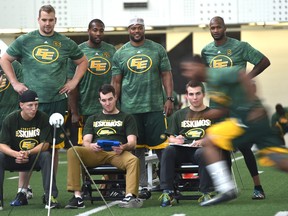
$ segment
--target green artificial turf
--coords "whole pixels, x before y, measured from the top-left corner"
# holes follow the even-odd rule
[[[238,171],[234,163],[233,168],[237,183],[240,193],[237,199],[228,203],[224,203],[216,206],[206,207],[200,207],[196,200],[181,200],[179,204],[175,203],[172,207],[161,208],[159,199],[161,192],[153,192],[151,199],[145,201],[143,207],[138,209],[121,209],[116,205],[110,208],[111,212],[107,209],[102,201],[97,201],[92,204],[88,201],[85,201],[86,209],[68,210],[63,208],[72,196],[72,194],[66,191],[66,175],[67,171],[66,154],[64,152],[60,154],[60,162],[57,177],[57,185],[59,189],[59,195],[58,200],[62,205],[62,209],[52,209],[49,215],[62,215],[60,216],[82,215],[86,212],[102,206],[103,210],[93,214],[99,216],[149,216],[168,216],[180,214],[188,216],[259,216],[272,216],[281,211],[288,211],[287,199],[287,194],[288,190],[287,185],[288,181],[287,174],[275,170],[271,168],[259,167],[259,171],[264,171],[260,175],[263,187],[267,197],[265,200],[251,200],[253,189],[252,179],[250,176],[243,159],[237,160],[237,165],[241,174],[241,182]],[[32,186],[34,195],[33,199],[29,200],[29,205],[18,207],[12,207],[8,204],[16,196],[18,179],[8,179],[19,174],[7,171],[5,175],[4,190],[4,200],[5,204],[4,209],[0,212],[0,216],[29,216],[48,215],[48,210],[44,209],[41,198],[43,193],[42,185],[41,172],[34,173],[30,182]],[[236,153],[236,157],[242,156]],[[85,215],[89,215],[87,212]]]

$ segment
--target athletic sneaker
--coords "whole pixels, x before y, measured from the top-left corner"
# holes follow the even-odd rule
[[[33,194],[32,189],[31,187],[28,187],[26,197],[27,195],[27,199],[32,199],[33,198]]]
[[[140,208],[143,204],[143,200],[140,199],[135,197],[136,196],[126,196],[118,205],[119,207],[126,208]]]
[[[52,196],[51,197],[50,208],[52,209],[56,208],[60,208],[61,204],[60,206],[60,203],[58,203],[57,199]],[[45,209],[49,209],[49,200],[50,199],[46,200],[46,202]]]
[[[258,200],[265,199],[265,194],[263,190],[259,190],[255,189],[254,190],[252,198],[254,200]]]
[[[159,200],[161,200],[161,202],[160,206],[163,207],[172,206],[173,201],[174,203],[174,198],[173,193],[169,192],[171,193],[167,192],[163,192],[161,196],[160,195]]]
[[[198,199],[198,203],[199,203],[210,200],[211,199],[212,199],[211,193],[202,193],[202,196]]]
[[[206,201],[201,202],[200,205],[201,206],[208,206],[215,205],[220,203],[229,201],[234,199],[238,196],[237,195],[236,189],[231,189],[231,190],[224,193],[219,193],[211,199]]]
[[[147,200],[148,199],[151,197],[151,191],[146,188],[142,188],[139,193],[138,198],[141,199]]]
[[[3,210],[3,207],[2,200],[0,200],[0,210]]]
[[[69,202],[65,207],[65,209],[72,209],[85,208],[84,202],[82,198],[81,197],[77,197],[73,196],[69,201]]]
[[[13,206],[18,206],[27,205],[28,203],[27,196],[26,198],[26,193],[21,192],[17,193],[17,194],[14,200],[10,202],[10,205]]]

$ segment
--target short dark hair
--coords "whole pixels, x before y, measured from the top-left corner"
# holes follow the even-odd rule
[[[100,93],[101,93],[105,95],[111,92],[112,92],[113,96],[115,96],[115,88],[110,84],[103,84],[99,89],[98,91],[99,95],[99,99],[100,97]]]
[[[281,116],[284,115],[285,115],[285,111],[282,105],[280,104],[276,104],[275,109],[276,109],[276,113]]]
[[[105,27],[105,25],[103,21],[99,19],[94,19],[90,21],[88,27],[88,29],[91,29],[92,28],[92,24],[94,23],[98,23],[102,25],[103,25],[104,29]]]
[[[201,87],[202,90],[201,90],[204,95],[205,93],[205,87],[203,83],[199,81],[195,80],[190,80],[186,85],[186,93],[188,93],[187,91],[188,87],[193,87],[191,88],[197,87]]]
[[[223,18],[219,16],[217,16],[213,17],[210,21],[210,24],[208,25],[211,25],[211,22],[214,20],[218,20],[224,25],[222,26],[226,26],[225,22]]]
[[[39,10],[39,15],[37,16],[41,17],[41,12],[43,11],[49,14],[50,13],[54,13],[55,14],[56,13],[54,7],[50,5],[43,5]]]

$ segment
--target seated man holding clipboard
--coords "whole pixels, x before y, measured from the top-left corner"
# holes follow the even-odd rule
[[[205,96],[205,88],[202,82],[194,81],[189,81],[186,87],[186,97],[190,104],[190,106],[179,110],[174,113],[172,117],[171,125],[168,125],[168,128],[166,132],[169,136],[169,141],[170,145],[163,150],[160,166],[161,164],[160,175],[160,186],[163,191],[163,193],[160,198],[162,207],[171,206],[174,199],[174,186],[175,168],[183,163],[187,163],[191,162],[199,165],[200,186],[199,190],[203,193],[202,199],[199,199],[200,202],[211,198],[209,193],[214,190],[211,179],[205,168],[205,164],[202,147],[202,139],[205,135],[205,131],[213,122],[209,119],[205,119],[201,117],[201,113],[205,112],[211,108],[204,105],[203,100]]]
[[[142,206],[143,202],[137,198],[138,194],[139,176],[139,161],[137,157],[133,155],[130,151],[134,150],[136,146],[136,142],[138,134],[136,123],[134,119],[131,115],[124,113],[117,109],[116,105],[117,99],[114,87],[109,84],[104,84],[99,90],[99,100],[103,108],[103,112],[90,116],[86,121],[83,132],[83,146],[74,146],[84,164],[89,167],[94,167],[105,164],[110,164],[118,168],[126,171],[126,194],[124,199],[119,204],[120,207],[129,208],[137,208]],[[65,207],[67,209],[76,209],[85,207],[84,202],[81,196],[81,182],[80,161],[71,147],[67,152],[68,167],[67,180],[67,190],[75,194]]]

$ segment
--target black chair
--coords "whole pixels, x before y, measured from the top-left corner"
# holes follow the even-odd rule
[[[191,163],[183,163],[183,164],[175,169],[177,176],[175,180],[174,191],[175,195],[175,199],[179,202],[179,200],[197,200],[202,196],[199,192],[199,177],[198,172],[199,166]]]
[[[83,183],[82,188],[83,196],[84,200],[90,200],[92,204],[94,201],[100,201],[103,199],[96,188],[94,184],[96,184],[98,188],[105,200],[122,200],[125,196],[125,186],[126,188],[125,177],[126,171],[117,168],[111,165],[101,165],[96,167],[90,168],[92,167],[86,167],[91,177],[93,176],[96,177],[92,179],[83,171]],[[108,179],[103,178],[103,174],[104,175],[112,176],[110,175],[116,176],[116,178]],[[99,184],[105,185],[105,188],[99,188]]]

